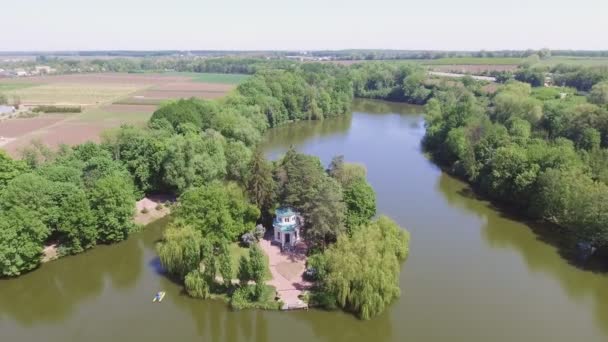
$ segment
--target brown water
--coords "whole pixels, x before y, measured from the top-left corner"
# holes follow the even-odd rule
[[[157,222],[122,244],[98,247],[84,254],[55,261],[17,279],[0,281],[0,341],[314,341],[593,341],[608,341],[608,276],[577,269],[561,259],[555,248],[541,241],[527,226],[496,211],[486,202],[474,199],[466,185],[443,173],[422,155],[418,144],[424,132],[420,108],[372,101],[357,101],[353,116],[319,122],[304,122],[269,131],[265,148],[270,157],[276,157],[293,144],[300,151],[317,155],[327,164],[335,154],[344,154],[348,161],[365,163],[369,179],[378,194],[378,212],[391,216],[412,233],[411,255],[403,267],[401,278],[402,297],[385,313],[372,321],[360,321],[347,314],[314,310],[297,312],[231,311],[222,302],[193,300],[181,293],[180,286],[159,275],[154,245],[165,222]],[[153,304],[152,299],[157,290],[168,291],[163,303]]]

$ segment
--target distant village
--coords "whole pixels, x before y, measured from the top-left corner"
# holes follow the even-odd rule
[[[22,68],[22,67],[11,69],[4,69],[0,68],[0,78],[5,77],[3,78],[12,77],[22,77],[44,75],[49,74],[53,74],[57,72],[57,70],[49,66],[42,65],[38,65],[31,68]]]

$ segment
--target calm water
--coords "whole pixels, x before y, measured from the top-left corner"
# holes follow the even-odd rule
[[[554,248],[540,241],[528,227],[497,212],[486,202],[474,199],[466,185],[444,174],[421,154],[419,144],[424,132],[420,108],[372,101],[358,101],[352,116],[322,122],[300,123],[270,131],[265,146],[268,155],[274,158],[293,145],[303,152],[317,155],[327,164],[335,154],[344,154],[347,161],[365,163],[369,180],[377,191],[379,212],[391,216],[412,233],[411,255],[403,267],[401,278],[402,297],[386,313],[371,321],[362,322],[347,314],[314,310],[288,313],[253,311],[232,312],[221,302],[192,300],[183,295],[179,286],[159,275],[154,245],[165,222],[158,222],[121,244],[99,247],[84,254],[49,263],[37,270],[14,280],[0,280],[0,341],[257,341],[481,341],[608,341],[608,276],[579,270],[562,260]],[[161,304],[152,304],[153,293],[161,289],[167,290],[167,295]]]

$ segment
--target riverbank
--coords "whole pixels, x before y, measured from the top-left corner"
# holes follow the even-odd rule
[[[136,202],[135,205],[134,223],[142,227],[169,215],[171,211],[171,206],[175,201],[175,196],[158,194],[147,196]],[[61,247],[58,243],[54,242],[45,246],[42,252],[41,262],[46,263],[61,258],[60,247]]]

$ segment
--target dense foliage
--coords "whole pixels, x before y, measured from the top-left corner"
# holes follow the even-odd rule
[[[332,245],[324,254],[317,256],[314,265],[319,274],[318,289],[315,298],[323,297],[323,302],[318,303],[330,307],[336,304],[341,307],[356,314],[363,319],[368,319],[381,313],[392,302],[400,296],[399,280],[400,264],[407,257],[409,250],[409,234],[388,218],[383,216],[378,219],[363,225],[353,233],[351,237],[341,235],[336,244]]]
[[[608,110],[604,107],[587,103],[585,97],[576,95],[567,89],[556,90],[564,95],[550,96],[551,90],[532,90],[529,85],[516,82],[509,82],[490,98],[473,96],[470,92],[453,90],[438,95],[427,104],[427,131],[423,143],[439,162],[449,167],[451,171],[465,178],[490,197],[508,204],[535,218],[542,218],[567,228],[579,239],[593,243],[597,247],[608,247],[608,217],[605,205],[608,192],[605,168],[608,164]],[[595,88],[594,102],[601,102],[601,85]]]
[[[100,242],[114,242],[123,240],[134,227],[132,221],[135,199],[135,190],[130,176],[121,163],[112,159],[110,154],[95,144],[89,143],[72,148],[64,148],[56,153],[45,152],[44,162],[40,161],[37,154],[31,154],[30,162],[14,161],[0,152],[0,258],[0,273],[5,276],[14,276],[34,268],[39,264],[44,244],[52,241],[60,245],[60,254],[69,254],[81,252]]]

